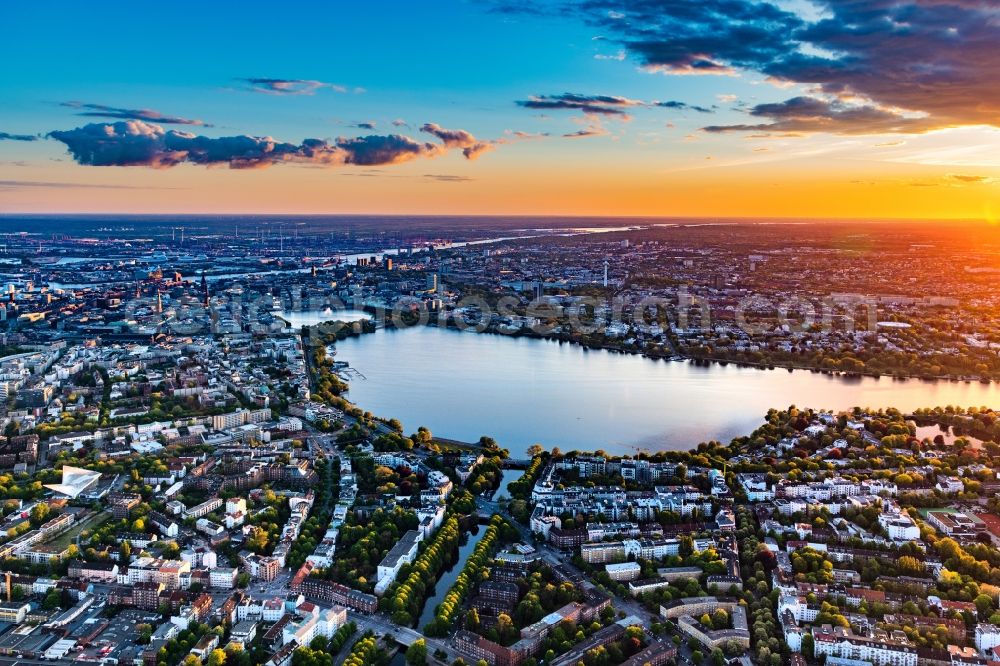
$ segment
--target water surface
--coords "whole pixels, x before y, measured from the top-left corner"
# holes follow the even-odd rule
[[[373,315],[362,310],[348,309],[336,309],[326,308],[324,309],[296,310],[283,310],[278,314],[283,319],[289,322],[293,328],[298,329],[305,325],[312,326],[327,322],[334,321],[352,322],[364,319],[374,319]]]
[[[432,595],[426,601],[417,625],[417,630],[422,630],[425,625],[434,619],[436,607],[442,602],[463,569],[468,556],[473,552],[476,546],[487,531],[476,526],[472,532],[462,534],[465,540],[458,548],[457,557],[452,562],[442,573],[439,580],[435,584]]]
[[[633,454],[638,450],[681,450],[711,439],[727,442],[760,426],[768,409],[794,405],[838,410],[853,407],[896,407],[906,410],[939,405],[1000,406],[1000,388],[995,384],[841,377],[805,371],[769,370],[653,360],[543,340],[471,333],[430,327],[417,327],[403,330],[384,330],[339,342],[337,359],[347,361],[368,379],[352,381],[349,396],[355,404],[380,416],[400,418],[409,433],[422,425],[441,436],[470,442],[488,434],[519,456],[534,442],[563,449],[605,450],[616,454]]]

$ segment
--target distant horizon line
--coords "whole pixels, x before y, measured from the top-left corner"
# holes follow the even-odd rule
[[[217,213],[142,213],[99,212],[0,212],[0,221],[11,218],[46,218],[57,217],[80,218],[94,218],[98,217],[139,219],[144,218],[304,218],[428,218],[451,219],[529,219],[556,220],[597,220],[668,221],[682,223],[686,221],[704,222],[711,221],[732,223],[811,222],[835,223],[840,222],[927,223],[939,222],[954,223],[986,223],[994,226],[998,223],[985,218],[904,218],[871,216],[855,217],[789,216],[733,216],[701,215],[697,216],[643,215],[530,214],[434,213],[241,213],[237,212]]]

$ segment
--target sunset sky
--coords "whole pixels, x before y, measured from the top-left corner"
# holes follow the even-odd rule
[[[0,43],[0,212],[129,212],[385,213],[956,218],[995,220],[1000,214],[1000,12],[996,2],[969,0],[848,0],[757,2],[746,0],[653,0],[558,2],[485,1],[389,2],[92,3],[13,0],[5,4],[5,37]]]

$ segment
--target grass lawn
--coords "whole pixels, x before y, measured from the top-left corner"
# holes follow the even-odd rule
[[[109,511],[102,511],[73,526],[72,528],[57,536],[46,544],[54,548],[63,549],[67,548],[70,544],[75,544],[77,536],[84,530],[95,530],[113,517]]]

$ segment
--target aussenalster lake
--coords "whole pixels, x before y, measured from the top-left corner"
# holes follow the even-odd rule
[[[440,436],[469,442],[487,434],[519,456],[533,443],[564,449],[604,450],[610,453],[633,454],[638,450],[687,449],[709,439],[726,442],[759,426],[769,408],[792,405],[839,410],[856,406],[907,410],[937,405],[976,406],[1000,404],[1000,386],[994,384],[842,377],[804,371],[773,370],[650,360],[637,356],[590,350],[551,341],[464,332],[433,327],[381,331],[337,343],[337,359],[347,361],[368,379],[353,379],[348,397],[360,407],[382,417],[401,419],[408,434],[422,424]]]

